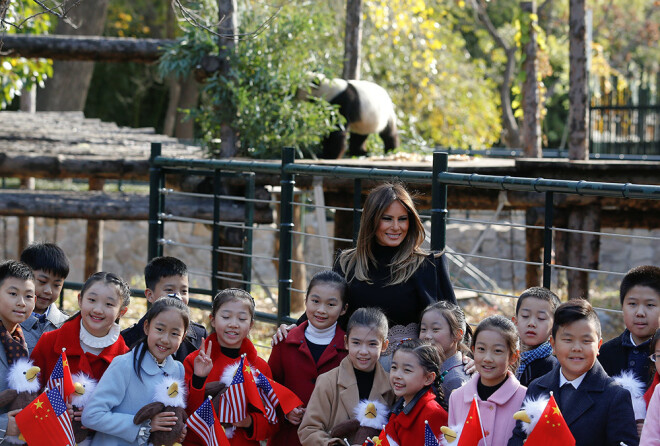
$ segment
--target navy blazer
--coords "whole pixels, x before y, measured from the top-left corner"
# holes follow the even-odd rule
[[[570,430],[576,441],[576,446],[619,446],[622,441],[628,446],[638,446],[639,442],[630,393],[616,383],[605,372],[597,360],[593,367],[588,371],[576,393],[575,403],[570,407],[563,407],[557,398],[561,412]],[[559,396],[559,381],[560,367],[558,363],[551,372],[533,381],[528,388],[526,398],[537,398],[541,396],[549,396],[550,391]],[[522,446],[526,436],[522,428],[522,421],[517,421],[511,438],[507,446]]]
[[[635,348],[624,345],[624,339],[630,337],[630,332],[626,329],[622,334],[603,344],[599,351],[598,360],[603,368],[609,376],[615,376],[619,375],[624,371],[632,368],[628,363],[630,352]],[[646,370],[644,381],[647,389],[651,383],[653,378],[652,369],[652,363],[650,359],[645,359],[644,369]],[[648,351],[650,345],[649,343],[646,347],[645,355],[652,353]]]

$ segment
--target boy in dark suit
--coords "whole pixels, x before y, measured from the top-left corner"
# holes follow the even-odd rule
[[[521,384],[527,387],[533,380],[549,372],[557,362],[556,357],[552,355],[552,348],[549,342],[556,308],[561,304],[557,295],[545,287],[533,287],[524,291],[517,300],[516,307],[516,315],[512,319],[518,331],[522,345],[522,351],[516,375]]]
[[[648,356],[652,353],[649,348],[651,338],[660,325],[660,267],[646,265],[633,268],[624,277],[620,286],[620,299],[622,307],[623,318],[626,328],[621,335],[605,343],[600,351],[599,362],[607,373],[611,376],[616,376],[627,370],[634,372],[636,378],[648,386],[652,377],[650,370],[652,364]]]
[[[588,301],[581,299],[573,299],[559,306],[555,313],[550,342],[559,363],[547,374],[533,381],[528,388],[527,398],[538,398],[553,393],[563,416],[576,442],[576,446],[619,446],[622,442],[629,446],[637,446],[639,442],[632,406],[630,393],[616,383],[605,372],[596,359],[600,347],[602,343],[600,321]],[[522,428],[522,422],[518,420],[508,446],[522,446],[526,436]]]
[[[169,295],[177,295],[187,306],[189,299],[188,267],[180,260],[174,257],[163,256],[152,259],[145,267],[145,281],[146,285],[145,296],[149,303],[154,303],[158,298]],[[191,320],[186,334],[177,352],[173,355],[174,359],[183,362],[187,355],[199,348],[203,340],[208,335],[205,327]],[[145,336],[144,327],[145,315],[134,325],[122,331],[121,334],[127,346],[131,348]]]

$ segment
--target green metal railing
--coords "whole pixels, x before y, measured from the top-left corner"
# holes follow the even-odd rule
[[[210,290],[196,289],[191,293],[214,295],[220,286],[217,268],[219,255],[222,251],[219,246],[220,217],[220,187],[223,176],[234,174],[246,179],[244,200],[246,204],[242,258],[243,256],[242,282],[248,288],[251,282],[252,254],[252,228],[254,220],[255,182],[256,173],[280,176],[281,192],[279,234],[280,242],[278,280],[278,298],[277,315],[258,313],[256,318],[270,322],[290,322],[292,280],[293,212],[295,180],[297,175],[304,175],[354,179],[353,202],[353,242],[357,237],[362,196],[362,180],[399,180],[405,182],[431,184],[431,250],[444,250],[446,244],[447,208],[447,190],[449,186],[455,186],[508,191],[536,192],[544,195],[545,203],[543,276],[543,285],[549,288],[551,284],[553,266],[551,257],[553,240],[554,197],[556,193],[603,197],[619,197],[623,199],[660,199],[660,186],[543,179],[454,173],[448,171],[448,153],[435,152],[433,156],[433,172],[305,164],[295,164],[293,148],[283,149],[281,163],[256,161],[181,159],[162,158],[160,144],[154,143],[152,147],[149,234],[149,259],[162,254],[164,241],[163,236],[165,195],[163,193],[166,175],[186,173],[202,174],[213,178],[213,195],[214,199],[213,226],[210,262],[212,274],[212,285]],[[211,303],[201,300],[195,300],[190,305],[209,308]]]

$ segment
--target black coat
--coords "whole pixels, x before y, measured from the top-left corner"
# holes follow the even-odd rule
[[[525,367],[522,376],[518,379],[523,386],[528,387],[533,380],[549,373],[558,362],[554,354],[547,357],[538,359],[533,361]]]
[[[185,337],[176,353],[173,355],[174,359],[183,363],[184,359],[192,352],[197,350],[201,344],[203,339],[207,337],[207,333],[206,328],[202,325],[191,321]],[[127,346],[132,349],[144,336],[144,328],[145,315],[134,325],[126,329],[122,330],[121,334]]]
[[[630,393],[616,383],[605,372],[599,363],[595,362],[594,366],[587,373],[578,389],[574,402],[570,407],[563,407],[558,397],[558,405],[569,428],[576,441],[576,446],[619,446],[622,441],[628,446],[638,446],[639,441]],[[526,398],[548,397],[551,390],[557,396],[560,392],[560,367],[558,363],[549,373],[533,381],[528,388]],[[511,438],[507,446],[522,446],[526,436],[522,428],[522,421],[517,421]]]
[[[633,347],[625,346],[623,340],[631,335],[627,329],[620,335],[603,344],[599,352],[598,360],[607,374],[610,376],[615,376],[620,375],[622,371],[630,369],[628,362],[629,354]],[[646,359],[644,378],[646,387],[650,384],[653,378],[651,371],[652,364],[649,358]],[[647,349],[645,356],[650,354]]]

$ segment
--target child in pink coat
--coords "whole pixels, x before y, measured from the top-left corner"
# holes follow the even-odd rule
[[[463,386],[452,393],[449,400],[449,426],[463,426],[468,414],[474,396],[476,395],[483,431],[489,446],[506,445],[515,427],[514,413],[519,410],[525,397],[526,389],[515,377],[511,369],[518,359],[519,352],[518,348],[519,338],[515,325],[503,316],[497,315],[484,319],[478,326],[473,337],[472,346],[477,373]],[[485,445],[482,439],[478,445]]]

